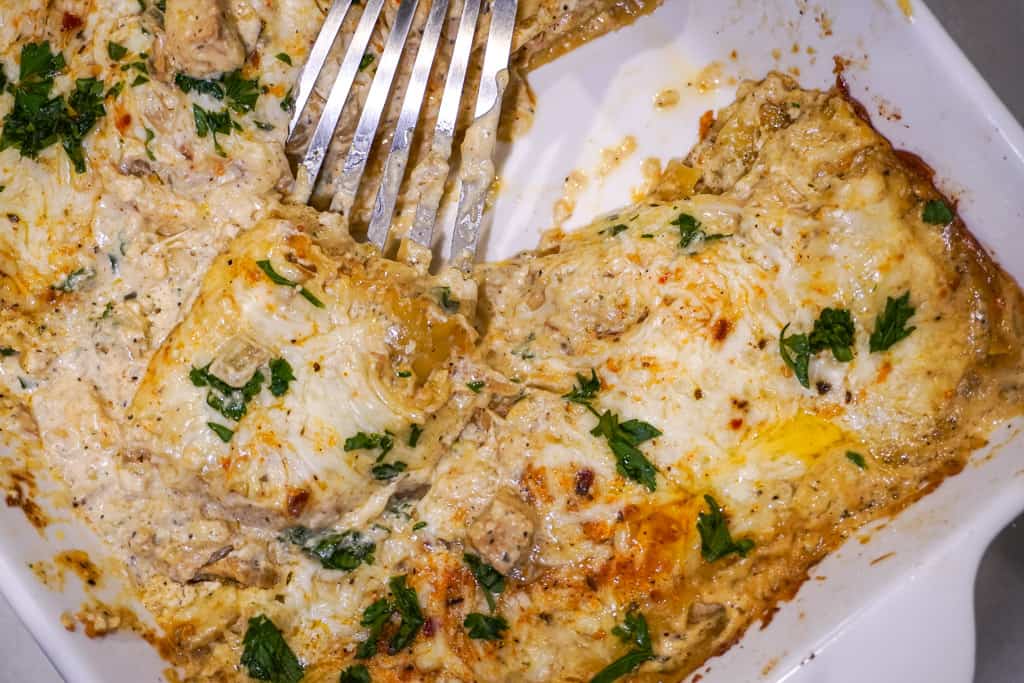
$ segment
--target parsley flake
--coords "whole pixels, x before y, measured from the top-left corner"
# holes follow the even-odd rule
[[[937,199],[926,201],[922,213],[922,220],[928,224],[939,225],[946,225],[950,223],[954,220],[954,215],[951,209],[944,201]]]
[[[490,616],[479,613],[470,613],[465,618],[463,622],[463,627],[467,629],[470,639],[487,640],[501,640],[503,632],[507,630],[509,626],[507,620],[500,616]]]
[[[630,651],[607,666],[591,679],[591,683],[610,683],[634,671],[645,662],[654,658],[654,654],[647,623],[643,615],[637,612],[629,612],[625,617],[624,625],[613,627],[612,632],[625,644],[631,646]]]
[[[848,450],[846,453],[846,458],[855,465],[862,470],[867,468],[867,464],[863,455],[857,452]]]
[[[292,368],[285,358],[277,358],[270,361],[269,365],[271,373],[271,379],[269,389],[272,395],[279,398],[287,392],[290,382],[296,379]]]
[[[285,640],[281,632],[271,620],[263,614],[249,619],[247,629],[243,639],[243,651],[240,662],[247,670],[250,677],[259,680],[265,680],[274,683],[297,683],[302,679],[304,672],[303,667]]]
[[[871,334],[869,340],[869,347],[871,353],[884,351],[911,334],[917,328],[914,326],[906,327],[906,324],[915,312],[915,308],[909,304],[910,290],[897,298],[887,297],[885,309],[876,319],[875,329]]]
[[[348,667],[341,672],[339,678],[339,683],[373,683],[369,671],[365,665],[357,664]]]
[[[689,248],[693,243],[698,241],[707,242],[721,239],[732,236],[729,234],[709,234],[704,230],[701,222],[692,215],[685,213],[681,213],[677,218],[669,223],[678,227],[680,232],[680,241],[679,246],[684,249]]]
[[[285,286],[293,288],[297,287],[298,283],[292,281],[282,276],[275,271],[269,260],[261,260],[256,262],[258,266],[273,283],[281,286]],[[305,287],[299,288],[299,294],[317,308],[324,308],[324,303]]]
[[[107,46],[107,53],[111,60],[115,61],[119,61],[127,55],[129,49],[117,43],[108,41]]]
[[[503,593],[505,586],[505,577],[491,565],[483,561],[479,556],[466,552],[463,556],[464,561],[469,568],[479,586],[483,591],[490,610],[495,611],[496,603],[494,596]]]
[[[697,526],[701,539],[701,550],[703,558],[708,562],[713,562],[735,552],[743,557],[755,546],[751,539],[747,538],[734,541],[728,529],[727,522],[722,509],[711,495],[705,494],[704,499],[710,509],[709,513],[699,512]]]

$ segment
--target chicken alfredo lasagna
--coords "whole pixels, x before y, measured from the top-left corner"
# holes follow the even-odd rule
[[[282,148],[291,82],[323,14],[312,0],[189,2],[0,1],[4,93],[0,99],[0,375],[6,499],[28,510],[26,464],[67,487],[57,500],[83,517],[108,544],[161,629],[162,650],[185,680],[360,681],[548,681],[677,680],[725,648],[801,584],[809,568],[867,521],[898,510],[961,468],[995,423],[1022,411],[1021,290],[978,246],[918,164],[893,150],[842,91],[806,91],[781,74],[744,85],[685,160],[672,161],[651,196],[580,231],[547,233],[537,250],[480,267],[472,278],[430,275],[353,240],[337,216],[279,201],[291,181]],[[517,60],[555,48],[571,16],[591,25],[603,10],[600,3],[522,3]]]

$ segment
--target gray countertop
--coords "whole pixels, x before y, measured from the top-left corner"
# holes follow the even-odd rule
[[[977,654],[976,683],[1008,683],[1021,680],[1024,669],[1024,570],[1024,515],[1001,533],[991,545],[980,567],[975,589],[977,628]],[[1018,119],[1024,121],[1024,86],[1021,71],[1024,66],[1024,41],[1020,32],[1024,24],[1024,3],[1019,0],[932,0],[927,3]],[[60,679],[30,635],[22,627],[6,602],[0,599],[0,682],[62,683]]]

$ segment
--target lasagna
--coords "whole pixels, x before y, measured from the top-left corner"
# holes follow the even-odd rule
[[[0,407],[7,479],[20,461],[67,488],[58,497],[104,540],[160,629],[161,650],[183,680],[364,681],[547,681],[678,680],[732,643],[797,589],[812,566],[868,520],[895,513],[964,467],[993,426],[1024,408],[1021,291],[972,238],[921,162],[893,149],[842,89],[807,90],[780,73],[743,85],[685,158],[673,160],[648,196],[577,231],[550,230],[535,250],[461,274],[388,259],[353,237],[350,220],[284,202],[290,180],[284,145],[288,91],[323,13],[315,2],[17,2],[0,0],[3,71],[0,216]],[[572,30],[643,9],[618,3],[522,4],[516,58],[523,65],[558,53]]]

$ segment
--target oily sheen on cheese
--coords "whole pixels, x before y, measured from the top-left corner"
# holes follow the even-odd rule
[[[62,498],[105,540],[160,628],[161,650],[183,680],[335,681],[362,666],[372,681],[587,681],[613,663],[632,680],[681,680],[794,592],[811,567],[865,522],[897,511],[962,466],[997,422],[1022,412],[1021,290],[981,250],[915,162],[893,150],[842,91],[806,91],[782,74],[745,84],[685,160],[673,160],[650,196],[574,232],[549,231],[537,249],[462,276],[387,259],[350,236],[341,217],[281,203],[291,181],[283,149],[286,97],[323,14],[313,2],[204,4],[212,25],[182,26],[187,0],[167,0],[167,12],[132,2],[5,3],[0,0],[2,55],[13,83],[21,43],[46,40],[67,59],[52,88],[63,97],[77,76],[125,82],[84,142],[88,172],[77,173],[58,143],[27,159],[15,146],[0,152],[0,345],[4,445],[68,489]],[[564,26],[598,26],[606,4],[521,4],[517,60],[544,59],[564,44]],[[200,137],[194,107],[227,112],[230,100],[180,87],[177,76],[237,68],[260,83],[254,105],[231,110],[233,132]]]

